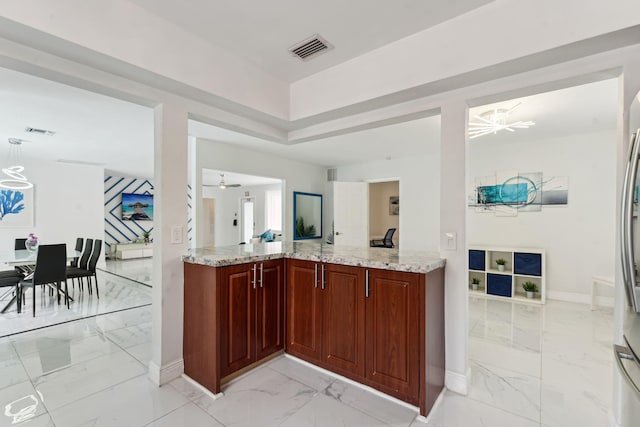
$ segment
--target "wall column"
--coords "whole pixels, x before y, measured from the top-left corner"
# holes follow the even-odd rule
[[[152,311],[152,358],[149,365],[149,376],[154,383],[162,385],[181,375],[184,371],[183,354],[183,267],[181,256],[187,252],[188,182],[188,118],[187,111],[183,106],[172,104],[159,104],[154,111],[154,247],[153,270]]]
[[[452,391],[462,394],[467,394],[469,381],[468,356],[468,300],[466,242],[466,153],[467,105],[462,101],[451,101],[442,105],[441,114],[440,181],[440,255],[446,259],[445,276],[445,340],[446,362],[445,386]],[[446,233],[455,233],[455,250]]]

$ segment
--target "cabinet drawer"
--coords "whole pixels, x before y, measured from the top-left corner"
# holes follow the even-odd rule
[[[509,275],[492,274],[490,272],[487,276],[487,294],[509,297],[513,296],[512,295],[512,277]]]
[[[469,260],[468,258],[469,266],[469,270],[485,271],[485,251],[481,250],[469,250]]]
[[[538,276],[542,276],[542,258],[541,254],[518,252],[514,252],[514,273],[517,274]]]

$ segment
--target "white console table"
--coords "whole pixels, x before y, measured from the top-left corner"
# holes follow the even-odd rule
[[[149,257],[153,257],[153,245],[150,243],[128,243],[124,244],[118,244],[112,245],[112,256],[117,259],[127,259]]]

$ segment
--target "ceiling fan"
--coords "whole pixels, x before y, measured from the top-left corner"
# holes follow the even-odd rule
[[[205,184],[202,186],[209,187],[216,187],[222,189],[228,188],[239,187],[242,185],[240,184],[226,184],[224,178],[224,174],[220,173],[220,180],[219,184]]]

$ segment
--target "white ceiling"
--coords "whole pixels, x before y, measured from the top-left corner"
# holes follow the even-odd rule
[[[25,159],[32,157],[54,160],[60,159],[101,164],[108,170],[120,175],[151,177],[153,173],[153,113],[151,109],[12,71],[0,69],[0,160],[7,157],[8,138],[20,138],[28,140],[23,145],[22,154]],[[436,116],[300,144],[286,145],[271,142],[193,121],[189,122],[189,133],[194,136],[228,143],[284,157],[328,167],[431,153],[438,149],[440,138],[440,117]],[[532,120],[537,123],[534,127],[511,134],[505,132],[473,139],[471,143],[480,143],[488,138],[507,139],[517,135],[517,141],[523,142],[616,128],[617,80],[613,79],[523,98],[525,102],[513,115],[514,120]],[[58,132],[52,137],[26,134],[23,129],[27,126],[49,129]],[[492,107],[484,106],[470,109],[470,117]],[[512,100],[500,104],[511,106],[519,100]]]
[[[153,176],[153,112],[150,108],[144,107],[28,75],[0,68],[0,159],[6,159],[9,148],[8,138],[26,139],[21,150],[23,159],[36,158],[51,160],[67,160],[100,164],[123,175],[149,177]],[[23,130],[28,126],[56,131],[55,136],[45,136],[27,133]]]
[[[348,60],[389,43],[436,25],[489,3],[494,0],[324,0],[320,1],[296,0],[259,1],[251,0],[192,0],[180,2],[173,0],[129,0],[150,12],[228,51],[250,60],[266,71],[284,81],[292,82]],[[316,32],[328,40],[336,48],[307,62],[302,62],[288,54],[287,48],[311,36]]]
[[[469,112],[470,121],[478,121],[472,117],[495,108],[510,108],[519,102],[524,103],[510,115],[510,122],[531,120],[536,124],[528,129],[517,130],[513,133],[505,131],[476,138],[469,142],[474,143],[488,140],[497,141],[515,141],[522,143],[545,139],[567,136],[580,133],[588,133],[615,129],[617,124],[618,103],[617,99],[618,91],[618,83],[617,78],[583,85],[545,93],[472,108]]]

